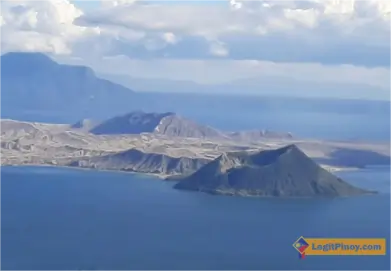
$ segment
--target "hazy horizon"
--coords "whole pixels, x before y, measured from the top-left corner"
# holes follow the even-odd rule
[[[89,66],[100,75],[106,74],[127,77],[126,86],[137,91],[207,92],[264,95],[380,100],[390,100],[390,18],[391,4],[387,1],[296,1],[258,1],[136,1],[132,0],[110,1],[61,1],[3,1],[1,19],[2,38],[1,43],[2,52],[41,52],[47,54],[60,63]],[[153,84],[158,80],[164,81],[163,90],[157,89]],[[203,89],[205,85],[214,89]]]

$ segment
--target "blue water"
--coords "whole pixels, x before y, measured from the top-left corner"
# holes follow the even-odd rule
[[[341,177],[358,186],[381,191],[379,195],[349,198],[308,200],[243,198],[224,197],[174,190],[172,182],[164,182],[148,176],[118,173],[42,167],[2,167],[1,212],[1,259],[2,269],[208,269],[370,269],[390,269],[389,243],[390,237],[390,167],[338,173]],[[86,110],[82,115],[72,112],[2,111],[2,117],[33,121],[61,123],[71,123],[83,118],[105,119],[115,115],[139,109],[158,112],[173,111],[199,122],[224,130],[268,129],[276,131],[290,132],[299,137],[345,140],[390,141],[390,102],[317,99],[254,97],[146,93],[137,95],[126,107],[110,108],[101,108],[97,111]],[[332,257],[310,256],[301,261],[291,244],[301,235],[311,237],[371,237],[388,238],[388,256],[347,256]]]
[[[96,111],[90,111],[86,109],[82,115],[71,112],[47,112],[2,110],[2,117],[33,121],[37,121],[61,123],[71,123],[83,118],[106,119],[121,114],[140,109],[151,112],[161,112],[172,111],[194,120],[202,124],[206,124],[223,130],[232,131],[254,129],[266,129],[283,132],[291,132],[298,137],[330,139],[337,140],[390,141],[390,102],[382,101],[348,100],[305,98],[259,97],[186,94],[160,93],[139,93],[123,107],[119,106],[115,108],[100,108]]]
[[[230,131],[258,129],[266,129],[283,132],[290,132],[299,137],[339,140],[349,140],[390,141],[390,102],[382,101],[323,99],[311,98],[269,97],[233,96],[186,94],[169,94],[165,93],[159,94],[155,93],[151,94],[147,93],[143,97],[143,102],[139,108],[154,111],[173,111],[198,121],[220,129]]]
[[[388,167],[341,173],[341,177],[357,185],[381,191],[379,195],[333,199],[272,199],[214,196],[201,193],[180,191],[172,189],[173,182],[165,182],[148,176],[119,173],[43,167],[2,167],[1,209],[2,219],[1,259],[2,269],[205,269],[370,269],[390,269],[389,241],[390,237],[390,180]],[[291,244],[301,235],[311,237],[371,237],[388,238],[387,256],[309,256],[301,261]]]

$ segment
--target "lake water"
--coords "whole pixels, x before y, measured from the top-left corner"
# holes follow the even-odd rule
[[[316,138],[338,140],[349,140],[390,141],[390,102],[382,101],[348,100],[305,98],[281,97],[204,95],[190,94],[144,93],[139,106],[141,109],[160,112],[165,111],[173,111],[205,124],[224,130],[232,131],[258,129],[268,129],[273,131],[290,132],[299,137]]]
[[[163,112],[172,111],[194,120],[202,124],[206,124],[223,130],[232,131],[258,129],[266,129],[283,132],[291,132],[297,137],[317,138],[342,140],[390,141],[390,102],[382,101],[347,100],[304,98],[262,97],[210,95],[162,93],[138,93],[123,106],[112,108],[100,107],[97,111],[86,109],[83,114],[72,112],[49,112],[2,110],[2,117],[23,120],[62,123],[72,123],[84,118],[105,119],[132,111],[141,109],[148,112]]]
[[[2,213],[1,259],[2,269],[185,269],[354,269],[390,269],[390,179],[388,167],[340,173],[341,177],[359,186],[379,190],[379,195],[332,199],[272,199],[227,197],[175,190],[172,183],[141,175],[60,168],[40,167],[2,167],[1,209]],[[388,238],[387,256],[309,256],[301,261],[291,244],[301,235],[309,237],[369,237]]]
[[[208,269],[390,269],[389,247],[390,233],[390,167],[339,173],[341,177],[359,186],[380,191],[380,195],[348,198],[330,199],[271,199],[223,197],[172,189],[173,183],[145,176],[119,173],[43,167],[2,167],[1,209],[2,213],[1,269]],[[69,112],[24,112],[2,111],[3,117],[23,120],[62,123],[71,123],[86,117],[103,119],[138,109],[157,112],[173,111],[199,122],[224,130],[267,129],[292,133],[297,136],[304,137],[346,140],[390,141],[390,102],[287,98],[222,96],[187,94],[140,93],[124,107],[112,108],[100,108],[96,111],[86,110],[82,115]],[[291,244],[302,235],[306,237],[368,237],[388,238],[388,256],[345,256],[333,257],[309,256],[301,261]]]

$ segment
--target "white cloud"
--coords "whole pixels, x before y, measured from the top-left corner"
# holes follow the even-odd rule
[[[103,8],[106,8],[119,6],[123,5],[132,4],[138,0],[114,0],[110,1],[106,0],[102,0]]]
[[[74,58],[82,58],[94,68],[122,70],[134,76],[144,76],[191,80],[210,83],[223,81],[227,78],[234,79],[262,76],[285,76],[296,79],[320,82],[333,82],[367,84],[385,89],[389,88],[390,30],[391,0],[324,0],[298,1],[294,0],[280,1],[271,0],[253,1],[225,0],[220,3],[197,5],[186,3],[149,3],[133,0],[102,1],[102,9],[97,8],[87,13],[79,9],[70,0],[26,1],[3,1],[0,19],[2,51],[37,51],[55,54],[67,54]],[[111,58],[119,55],[127,55],[117,63]],[[109,57],[110,61],[99,61],[103,57]]]
[[[54,1],[2,1],[1,22],[2,39],[1,42],[3,51],[35,51],[52,52],[58,54],[71,54],[73,43],[80,39],[90,35],[99,33],[97,29],[93,27],[83,27],[74,24],[74,20],[84,14],[67,0],[56,0]]]
[[[124,1],[124,3],[118,3],[95,13],[83,15],[77,20],[80,25],[98,26],[107,34],[114,28],[118,36],[127,36],[129,32],[147,33],[149,42],[144,44],[148,51],[151,40],[161,52],[154,57],[164,57],[167,43],[157,46],[159,42],[168,43],[160,36],[171,32],[177,42],[169,44],[175,45],[170,51],[170,56],[174,58],[229,57],[235,59],[261,59],[274,61],[313,62],[356,64],[374,66],[389,66],[389,44],[391,0],[344,0],[280,1],[226,1],[221,4],[195,5],[187,4],[159,4],[157,0],[152,4],[141,1]],[[187,54],[183,53],[188,45],[198,41],[197,48],[192,47]],[[134,57],[140,56],[141,48],[137,47],[137,56],[130,52],[119,51]],[[277,47],[288,48],[285,56]]]
[[[58,53],[93,54],[105,53],[110,55],[125,54],[131,57],[165,57],[187,59],[211,58],[254,59],[287,62],[315,62],[339,64],[354,64],[372,66],[389,66],[391,0],[323,0],[251,1],[225,0],[218,4],[197,5],[191,4],[162,4],[157,1],[149,3],[143,1],[129,0],[103,1],[102,9],[96,9],[92,12],[84,13],[68,0],[34,1],[2,1],[1,25],[3,50],[33,50]],[[91,48],[97,48],[98,52],[92,52]]]
[[[229,52],[226,46],[227,45],[222,42],[217,40],[213,41],[210,41],[210,53],[215,56],[222,57],[228,56],[229,54]]]

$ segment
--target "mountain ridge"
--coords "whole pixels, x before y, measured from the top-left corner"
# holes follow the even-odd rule
[[[60,64],[56,62],[46,55],[41,53],[18,53],[12,52],[1,55],[2,100],[3,110],[46,110],[61,111],[84,112],[94,108],[107,108],[113,102],[123,103],[127,100],[132,101],[133,91],[119,84],[97,77],[95,73],[91,68],[84,66],[75,66]]]
[[[89,132],[97,135],[124,134],[132,134],[151,133],[174,137],[187,137],[196,138],[219,137],[223,138],[224,134],[216,129],[213,128],[206,125],[199,124],[191,120],[178,115],[172,112],[158,113],[148,113],[138,110],[106,120],[89,130]]]
[[[130,134],[152,133],[173,137],[206,138],[215,138],[238,141],[255,141],[266,138],[274,138],[289,139],[293,138],[292,133],[279,133],[266,130],[257,130],[233,132],[228,132],[222,131],[207,125],[201,124],[172,112],[159,113],[151,112],[145,112],[141,110],[137,110],[129,113],[111,118],[96,125],[90,128],[89,132],[96,135]]]

